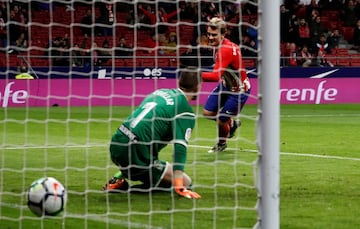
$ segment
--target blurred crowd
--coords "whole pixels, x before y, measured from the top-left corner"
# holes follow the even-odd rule
[[[81,39],[74,39],[67,33],[51,38],[46,46],[43,55],[52,57],[52,64],[58,66],[72,66],[77,67],[94,65],[99,66],[106,64],[112,57],[121,58],[131,57],[135,55],[169,55],[180,56],[181,63],[185,65],[194,65],[211,66],[212,62],[212,49],[207,46],[207,38],[205,34],[206,24],[212,17],[220,17],[229,22],[227,37],[232,41],[240,45],[242,53],[245,58],[256,58],[258,54],[258,35],[257,0],[251,0],[243,2],[233,1],[158,1],[135,2],[129,1],[117,3],[110,1],[95,2],[87,1],[80,3],[69,1],[52,1],[48,3],[33,1],[27,3],[23,1],[0,1],[0,51],[16,54],[26,51],[33,41],[29,35],[29,22],[38,11],[54,10],[58,5],[65,6],[68,11],[76,11],[78,7],[88,7],[80,21],[74,21],[80,25]],[[282,66],[330,66],[335,65],[326,57],[343,44],[348,44],[348,49],[358,52],[360,47],[360,0],[284,0],[279,8],[280,14],[280,30]],[[141,43],[123,34],[117,34],[113,25],[117,26],[117,13],[126,13],[124,20],[130,30],[143,31],[146,37],[141,37]],[[193,26],[188,43],[179,51],[179,40],[189,31],[181,31],[178,35],[174,29],[179,21],[186,22]],[[343,27],[352,27],[351,36],[345,37]],[[329,18],[328,12],[333,12],[336,18]],[[105,37],[101,42],[91,37]],[[106,37],[115,36],[115,43]],[[100,14],[94,15],[94,6]],[[135,50],[142,50],[140,54]]]

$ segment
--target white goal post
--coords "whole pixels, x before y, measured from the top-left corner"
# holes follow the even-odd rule
[[[183,0],[136,0],[132,1],[114,0],[39,0],[33,1],[15,0],[2,3],[7,31],[5,42],[0,43],[0,163],[0,224],[8,228],[46,227],[101,228],[188,228],[227,228],[278,229],[280,225],[280,119],[279,88],[280,68],[280,0],[223,0],[207,1]],[[241,39],[246,27],[257,30],[258,45],[255,57],[245,57],[246,63],[255,64],[247,68],[254,86],[248,102],[256,108],[254,114],[248,115],[241,113],[239,117],[243,123],[236,136],[229,141],[229,153],[211,155],[206,152],[217,140],[215,124],[201,116],[201,107],[215,84],[204,81],[200,97],[192,104],[202,127],[211,133],[204,133],[201,128],[195,127],[191,144],[189,148],[187,169],[193,180],[193,188],[204,197],[199,200],[178,199],[173,193],[162,196],[155,192],[143,195],[130,193],[115,195],[104,194],[98,187],[98,183],[108,180],[117,169],[111,161],[108,152],[108,142],[116,126],[125,119],[122,109],[130,113],[146,95],[156,89],[175,86],[177,73],[187,59],[197,63],[198,71],[212,69],[203,60],[214,59],[211,55],[199,54],[203,47],[201,38],[208,18],[202,15],[209,10],[219,11],[212,16],[227,13],[232,14],[227,23],[233,29],[242,49]],[[61,214],[51,218],[33,216],[25,204],[28,185],[42,176],[53,176],[60,180],[69,193],[67,206]],[[13,37],[15,27],[26,33],[27,44],[20,47]],[[11,15],[16,12],[16,5],[23,11],[25,18],[15,19]],[[15,80],[16,76],[25,72],[34,78],[33,80]],[[171,34],[176,34],[175,46],[164,46],[171,41],[163,41]],[[89,9],[91,24],[84,25],[82,19]],[[246,16],[241,10],[246,5],[256,11]],[[166,160],[171,161],[172,157],[170,148],[165,148]],[[118,48],[122,38],[129,44],[124,48]],[[190,50],[197,50],[195,56],[186,54]],[[55,47],[59,41],[64,43],[65,47]],[[176,12],[171,19],[164,15]],[[163,14],[163,18],[156,18],[160,10]],[[189,7],[187,13],[183,13],[183,6]],[[147,5],[149,13],[142,13]],[[253,19],[257,20],[258,24],[251,24]],[[106,19],[101,16],[105,11]]]
[[[259,222],[260,228],[269,229],[278,229],[280,226],[280,137],[280,104],[279,100],[280,82],[280,57],[280,48],[278,44],[280,44],[280,18],[279,9],[280,1],[273,1],[259,0],[259,14],[261,23],[259,36],[260,44],[260,58],[258,67],[259,79],[258,107],[259,107],[258,135],[257,139],[259,151]]]

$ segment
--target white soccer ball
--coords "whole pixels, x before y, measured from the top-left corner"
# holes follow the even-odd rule
[[[28,191],[27,200],[28,200],[27,204],[30,210],[36,215],[40,217],[43,216],[54,216],[58,214],[63,211],[66,204],[67,198],[67,193],[64,187],[59,181],[52,177],[45,177],[37,180],[32,183]]]

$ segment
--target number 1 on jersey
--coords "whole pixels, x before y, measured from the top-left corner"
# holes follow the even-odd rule
[[[155,102],[149,102],[145,104],[144,104],[142,108],[143,109],[139,114],[139,115],[132,120],[130,126],[131,128],[135,128],[136,126],[146,115],[148,113],[157,105]]]

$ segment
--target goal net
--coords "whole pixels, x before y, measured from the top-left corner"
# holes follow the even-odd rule
[[[252,42],[257,42],[258,18],[258,1],[174,1],[168,0],[146,1],[79,1],[52,0],[22,1],[1,1],[0,29],[4,26],[6,32],[1,34],[0,55],[0,100],[2,109],[0,115],[0,223],[5,228],[132,228],[253,228],[259,226],[258,203],[258,152],[256,143],[257,99],[256,65],[259,52]],[[195,66],[201,71],[211,70],[213,63],[213,50],[206,45],[206,23],[214,16],[224,17],[229,29],[227,36],[230,40],[240,45],[246,69],[253,84],[253,89],[247,104],[238,118],[242,124],[233,138],[229,139],[226,151],[213,155],[207,152],[217,141],[217,128],[214,122],[203,117],[201,111],[207,97],[216,84],[204,82],[200,96],[192,105],[197,116],[197,123],[191,138],[185,170],[193,180],[192,188],[203,197],[198,200],[182,199],[173,192],[154,192],[104,193],[100,188],[119,170],[111,161],[108,148],[112,134],[147,94],[157,89],[176,87],[176,75],[183,66]],[[61,214],[51,217],[38,217],[31,213],[27,206],[27,192],[31,183],[42,177],[54,177],[64,185],[68,193],[68,201],[65,209]],[[160,152],[160,159],[172,161],[172,144]],[[17,78],[31,78],[34,80],[14,80]]]

